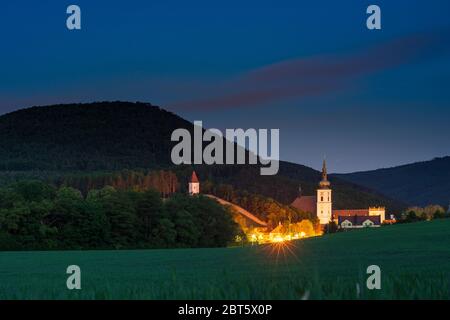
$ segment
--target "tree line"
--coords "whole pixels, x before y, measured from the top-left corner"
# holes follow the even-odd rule
[[[239,231],[228,210],[213,200],[203,196],[193,197],[182,194],[175,194],[166,200],[162,199],[159,192],[154,190],[139,191],[133,190],[119,190],[111,186],[107,186],[100,189],[91,189],[85,196],[78,190],[72,187],[64,186],[57,187],[40,181],[22,181],[0,189],[0,250],[43,250],[153,248],[194,247],[222,247],[230,243]]]
[[[442,206],[438,205],[429,205],[425,207],[421,207],[415,206],[416,207],[411,207],[402,212],[400,219],[397,221],[400,223],[406,223],[422,221],[428,221],[436,219],[450,218],[450,212],[446,211]]]
[[[118,190],[125,190],[144,191],[153,189],[159,191],[160,195],[165,198],[180,190],[180,184],[175,173],[169,170],[157,170],[153,171],[135,170],[125,170],[127,169],[116,172],[82,173],[78,173],[63,175],[53,180],[57,186],[63,185],[70,186],[81,191],[85,196],[90,190],[102,188],[105,186],[111,186]]]

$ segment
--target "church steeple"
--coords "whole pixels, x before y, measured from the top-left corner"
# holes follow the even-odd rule
[[[323,162],[322,171],[322,179],[319,184],[320,187],[323,188],[329,188],[330,184],[330,183],[327,179],[327,171],[326,162],[324,158]]]
[[[326,162],[324,158],[322,169],[322,178],[319,183],[319,187],[317,190],[317,200],[316,209],[317,217],[319,218],[320,224],[327,224],[331,221],[332,217],[332,191],[330,185],[330,183],[327,178],[327,171]]]
[[[323,162],[322,173],[322,179],[323,181],[327,181],[327,173],[326,162],[324,158]]]

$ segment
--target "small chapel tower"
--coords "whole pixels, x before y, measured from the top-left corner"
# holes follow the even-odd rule
[[[199,181],[195,172],[194,170],[192,173],[191,179],[189,183],[189,193],[190,195],[194,195],[199,194],[200,190],[200,188]]]
[[[322,170],[322,179],[319,183],[319,187],[317,190],[317,208],[316,206],[317,212],[317,216],[320,220],[320,224],[327,224],[331,221],[332,217],[332,191],[330,187],[330,183],[327,179],[327,172],[326,163],[324,159]]]

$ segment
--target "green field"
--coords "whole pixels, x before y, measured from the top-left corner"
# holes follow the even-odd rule
[[[272,245],[236,248],[109,251],[0,252],[0,299],[231,299],[450,299],[450,219],[446,219],[341,233],[294,242],[289,245]],[[69,291],[66,287],[66,267],[72,264],[80,265],[82,275],[82,290]],[[382,290],[366,290],[366,267],[372,264],[380,265],[382,272]],[[357,294],[357,283],[361,289]]]

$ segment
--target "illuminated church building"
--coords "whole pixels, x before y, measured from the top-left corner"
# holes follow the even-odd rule
[[[331,221],[334,221],[341,228],[379,227],[385,220],[385,207],[370,207],[366,209],[345,209],[337,210],[333,209],[331,185],[327,178],[327,172],[326,163],[324,159],[322,170],[322,179],[319,183],[316,196],[304,196],[300,194],[293,202],[291,205],[299,210],[315,214],[320,221],[321,226],[327,224]]]

